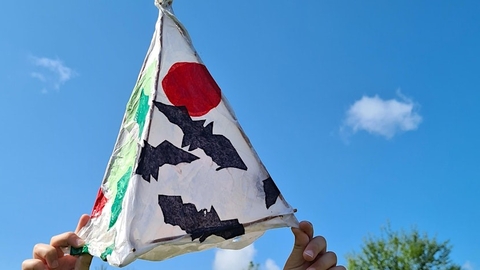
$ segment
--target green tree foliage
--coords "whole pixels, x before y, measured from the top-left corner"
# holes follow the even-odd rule
[[[258,270],[260,269],[259,266],[260,268],[259,264],[254,264],[251,260],[247,269],[248,270]]]
[[[422,234],[414,227],[409,233],[403,230],[398,232],[392,231],[390,224],[381,229],[381,237],[370,236],[365,239],[360,253],[347,254],[348,270],[361,270],[365,269],[372,270],[460,270],[461,266],[452,263],[449,257],[452,247],[448,241],[440,242],[433,238],[429,238],[426,233]]]

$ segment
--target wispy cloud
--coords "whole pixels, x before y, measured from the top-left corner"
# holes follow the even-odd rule
[[[400,91],[396,91],[399,99],[384,100],[377,95],[372,97],[364,96],[358,100],[347,110],[344,122],[340,130],[343,135],[356,132],[363,130],[373,134],[381,135],[388,139],[390,139],[398,133],[407,131],[416,130],[422,121],[422,118],[417,111],[419,106],[412,100],[403,95]]]
[[[32,72],[31,75],[31,77],[39,80],[43,82],[46,82],[47,80],[45,76],[40,73],[36,72]]]
[[[213,266],[213,270],[244,270],[248,268],[250,262],[253,261],[256,251],[253,244],[239,250],[224,250],[220,249],[216,251]]]
[[[462,270],[475,270],[474,265],[474,264],[469,261],[466,261],[462,266]]]
[[[265,270],[280,270],[280,267],[271,259],[267,259],[265,263]]]
[[[46,92],[48,88],[52,88],[56,90],[59,90],[61,86],[74,77],[78,75],[74,70],[67,66],[59,59],[53,59],[45,57],[30,56],[31,62],[38,70],[30,73],[31,77],[36,79],[43,83],[44,85],[42,92]]]
[[[213,270],[244,270],[248,269],[251,261],[256,265],[254,258],[257,252],[253,244],[252,244],[240,250],[226,250],[218,249],[215,253],[215,257],[213,265]],[[280,270],[281,268],[271,259],[267,259],[263,264],[259,265],[261,270]]]

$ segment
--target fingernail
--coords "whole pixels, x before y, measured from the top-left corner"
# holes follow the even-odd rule
[[[305,255],[313,259],[314,253],[313,255],[313,251],[309,250],[308,250],[304,252]]]
[[[85,241],[83,239],[79,238],[77,239],[76,240],[76,244],[78,247],[83,246],[85,245]]]
[[[56,260],[52,262],[50,266],[52,268],[57,268],[59,266],[59,262]]]

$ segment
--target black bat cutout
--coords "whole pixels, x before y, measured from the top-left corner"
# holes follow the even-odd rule
[[[198,212],[195,205],[191,203],[184,204],[182,198],[179,196],[158,195],[158,202],[164,216],[164,222],[174,226],[178,226],[183,230],[190,234],[193,241],[198,238],[200,242],[204,242],[210,235],[216,235],[225,239],[230,239],[245,234],[244,226],[238,222],[238,219],[234,219],[221,221],[214,207],[212,205],[210,211],[202,209]]]
[[[171,143],[167,141],[164,141],[156,147],[151,146],[146,140],[144,146],[141,152],[139,160],[138,166],[135,173],[143,176],[141,177],[148,182],[150,182],[150,175],[157,181],[158,181],[159,168],[166,164],[176,165],[182,163],[190,163],[200,158],[196,156],[175,146]]]
[[[154,101],[155,106],[167,117],[169,121],[182,129],[184,136],[182,142],[182,147],[189,146],[189,151],[191,151],[198,148],[203,149],[206,155],[210,156],[215,163],[219,166],[216,170],[218,171],[225,168],[231,167],[243,170],[247,170],[247,167],[232,144],[229,139],[222,135],[213,134],[213,122],[204,127],[205,120],[200,120],[196,121],[191,119],[185,106],[173,106]]]
[[[266,208],[269,209],[272,205],[276,203],[277,199],[280,195],[280,191],[276,185],[271,177],[270,177],[265,180],[263,180],[263,186],[265,194],[265,200]]]

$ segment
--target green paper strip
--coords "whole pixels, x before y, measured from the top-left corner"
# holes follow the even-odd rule
[[[71,247],[70,250],[70,255],[76,256],[78,255],[89,254],[88,246],[86,244],[85,246],[77,248]]]
[[[117,183],[117,191],[111,210],[111,217],[109,227],[109,229],[115,224],[122,210],[122,203],[125,196],[129,181],[131,177],[132,171],[132,167],[129,167],[127,171]]]

